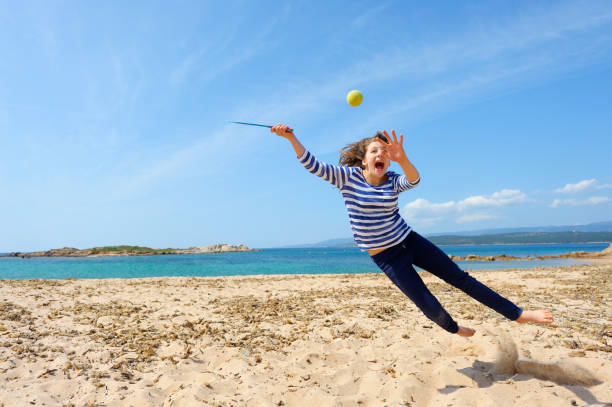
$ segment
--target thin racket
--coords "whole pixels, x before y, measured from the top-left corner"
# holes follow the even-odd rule
[[[270,125],[259,124],[255,123],[243,122],[234,121],[230,121],[230,123],[245,125],[263,127],[270,128],[274,127]],[[289,128],[286,130],[291,133],[293,132],[293,129]]]

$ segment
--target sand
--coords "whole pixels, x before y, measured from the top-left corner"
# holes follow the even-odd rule
[[[610,296],[612,264],[587,265],[523,270],[471,271],[474,276],[525,308],[550,308],[557,321],[551,326],[512,323],[427,273],[425,282],[460,324],[476,328],[476,335],[469,339],[446,333],[423,316],[382,274],[267,276],[211,278],[153,278],[141,279],[0,281],[0,406],[480,406],[557,406],[612,405],[612,340]]]

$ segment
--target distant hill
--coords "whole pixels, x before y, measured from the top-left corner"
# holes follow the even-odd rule
[[[447,235],[441,236],[432,236],[428,238],[437,245],[464,245],[487,244],[506,244],[529,243],[577,243],[600,242],[612,242],[612,232],[524,232],[522,233],[510,233],[470,236]]]
[[[447,233],[428,234],[427,237],[435,243],[443,245],[464,244],[499,244],[522,243],[575,243],[598,242],[612,242],[612,221],[579,225],[551,226],[531,227],[486,229]],[[339,248],[356,246],[352,238],[340,238],[327,240],[315,243],[287,246],[297,248],[333,247]]]
[[[354,247],[355,245],[353,238],[340,238],[338,239],[332,239],[314,243],[299,244],[297,245],[283,246],[283,248],[324,248],[328,247],[339,248]]]
[[[463,236],[493,235],[516,233],[524,233],[533,232],[531,233],[546,232],[550,233],[559,232],[612,232],[612,221],[608,221],[606,222],[600,222],[581,225],[548,226],[530,227],[508,228],[485,229],[447,233],[437,233],[428,235],[429,237],[446,235]]]

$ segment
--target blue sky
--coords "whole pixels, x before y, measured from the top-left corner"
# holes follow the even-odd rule
[[[237,2],[112,2],[32,1],[3,3],[0,11],[0,175],[2,183],[0,252],[134,243],[154,247],[192,247],[222,242],[259,247],[275,247],[351,236],[341,196],[332,186],[308,173],[299,165],[289,144],[264,129],[227,124],[229,120],[290,124],[305,146],[322,160],[336,164],[340,147],[384,129],[403,132],[406,152],[422,175],[421,185],[400,195],[401,214],[422,234],[486,228],[576,224],[612,220],[612,2],[606,1],[427,2]],[[346,92],[358,88],[364,93],[364,103],[355,109],[346,103]]]

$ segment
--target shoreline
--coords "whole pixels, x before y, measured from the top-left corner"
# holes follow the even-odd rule
[[[143,248],[156,251],[137,251],[131,252],[123,251],[103,252],[95,250],[101,248],[85,249],[77,249],[71,248],[53,249],[46,251],[30,252],[26,253],[20,252],[13,252],[5,254],[0,254],[0,258],[5,257],[35,258],[42,257],[67,257],[88,258],[111,257],[149,256],[164,255],[207,254],[216,254],[234,252],[262,252],[264,249],[251,249],[244,245],[235,246],[224,244],[217,244],[209,246],[195,247],[184,249],[155,249]],[[581,251],[564,253],[556,255],[528,255],[524,257],[509,255],[503,253],[495,255],[478,255],[470,254],[462,256],[447,254],[454,261],[511,261],[516,260],[531,261],[568,258],[602,262],[612,261],[612,242],[608,247],[600,251],[590,252]],[[507,244],[500,244],[501,247]]]
[[[440,405],[457,407],[471,404],[497,405],[503,393],[506,405],[583,405],[612,400],[612,358],[611,333],[607,325],[612,318],[610,307],[601,306],[610,298],[610,265],[581,265],[520,270],[474,270],[469,273],[521,307],[551,309],[555,317],[554,325],[517,324],[502,317],[426,272],[423,280],[458,323],[476,328],[476,335],[468,339],[450,335],[429,321],[383,274],[274,275],[218,277],[166,277],[90,280],[0,280],[0,404],[12,405],[150,405],[169,406],[212,405],[300,406],[307,405]]]
[[[574,244],[612,244],[610,241],[592,241],[588,242],[538,242],[516,243],[485,243],[463,244],[436,244],[440,247],[457,246],[503,246],[524,245],[528,244],[529,245],[548,245],[565,244],[569,245]]]
[[[595,259],[606,261],[612,260],[612,243],[608,247],[600,251],[593,252],[577,251],[559,254],[557,255],[546,255],[540,256],[538,255],[522,257],[514,256],[510,256],[503,254],[491,256],[483,256],[470,254],[466,256],[460,256],[448,255],[454,261],[493,261],[500,260],[504,261],[521,260],[535,261],[540,260],[569,258],[574,259],[582,259],[588,261]]]

